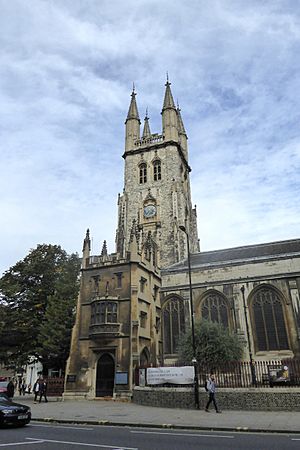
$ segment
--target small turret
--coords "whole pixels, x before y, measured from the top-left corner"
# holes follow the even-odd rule
[[[151,137],[151,133],[149,123],[148,110],[147,108],[144,122],[144,126],[142,138],[145,139]]]
[[[83,251],[82,264],[82,268],[86,268],[87,266],[87,260],[88,260],[90,256],[91,246],[90,233],[89,229],[87,229],[85,238],[83,242],[83,248],[82,253]]]
[[[162,111],[162,128],[164,137],[166,141],[170,140],[178,142],[179,139],[178,134],[178,122],[177,113],[172,94],[170,86],[171,84],[167,78],[165,94],[163,106]]]
[[[133,149],[135,140],[140,139],[140,126],[141,122],[139,116],[136,100],[136,95],[134,85],[133,90],[131,96],[131,100],[127,116],[125,123],[126,127],[125,146],[125,151]]]

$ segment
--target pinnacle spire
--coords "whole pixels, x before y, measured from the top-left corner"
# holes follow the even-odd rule
[[[106,240],[104,240],[101,253],[102,258],[103,256],[107,256],[108,252],[107,254],[107,245]]]
[[[171,90],[170,85],[171,87],[171,83],[169,81],[168,72],[167,75],[167,80],[165,85],[166,87],[165,93],[163,106],[163,110],[169,108],[174,108],[175,110],[175,105]]]
[[[82,251],[84,251],[86,248],[89,252],[91,249],[90,232],[90,231],[91,230],[87,229],[85,238],[83,244],[83,249]]]
[[[133,82],[133,89],[131,95],[131,100],[127,116],[126,122],[130,119],[137,119],[140,123],[140,120],[137,105],[136,100],[135,96],[136,98],[135,86]]]
[[[142,134],[143,139],[144,139],[151,136],[150,126],[149,125],[148,108],[146,110],[145,120],[144,118],[144,123],[143,136]]]
[[[180,109],[178,101],[177,102],[177,109],[178,121],[178,125],[179,133],[187,135],[186,134],[186,133],[182,118],[181,113],[181,109]]]

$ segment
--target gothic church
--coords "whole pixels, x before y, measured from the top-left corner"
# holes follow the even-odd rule
[[[125,124],[124,179],[124,193],[118,197],[118,218],[115,253],[108,254],[105,241],[100,256],[90,255],[90,237],[88,229],[83,245],[81,285],[66,374],[65,396],[92,398],[106,396],[129,396],[135,384],[135,369],[144,365],[162,365],[176,361],[178,338],[190,325],[189,279],[187,259],[189,248],[191,255],[191,275],[195,320],[207,319],[219,322],[238,334],[245,343],[245,360],[251,351],[255,359],[282,359],[300,354],[300,239],[205,252],[199,252],[196,208],[192,208],[187,136],[179,107],[175,106],[169,81],[166,82],[162,111],[162,133],[151,133],[147,113],[145,118],[142,135],[140,129],[141,124],[134,89],[131,95],[131,100]],[[248,335],[246,328],[247,318],[250,325]]]

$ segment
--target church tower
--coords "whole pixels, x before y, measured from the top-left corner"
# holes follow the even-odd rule
[[[134,88],[131,95],[131,100],[125,124],[125,151],[123,155],[125,162],[123,194],[118,197],[118,226],[116,234],[116,251],[124,257],[129,248],[131,228],[133,223],[137,224],[138,234],[138,245],[140,252],[145,247],[150,236],[155,241],[158,250],[157,255],[159,267],[163,268],[182,260],[187,256],[186,236],[178,227],[184,225],[189,235],[191,252],[199,252],[197,225],[196,208],[192,209],[189,173],[191,169],[188,162],[188,155],[187,136],[179,108],[175,106],[171,90],[171,84],[168,79],[165,86],[165,93],[162,111],[162,133],[151,133],[148,112],[146,112],[142,136],[140,138],[140,121],[136,99],[136,94]]]

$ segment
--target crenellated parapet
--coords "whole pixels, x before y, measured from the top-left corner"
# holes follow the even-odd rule
[[[138,139],[134,142],[134,146],[139,148],[142,147],[147,147],[150,145],[156,145],[159,143],[164,142],[165,138],[166,137],[162,134],[154,133],[149,137]]]
[[[94,268],[102,266],[109,266],[115,264],[126,263],[130,260],[129,259],[128,257],[124,258],[120,254],[116,253],[111,253],[113,254],[101,255],[93,255],[89,257],[87,261],[86,268]]]

